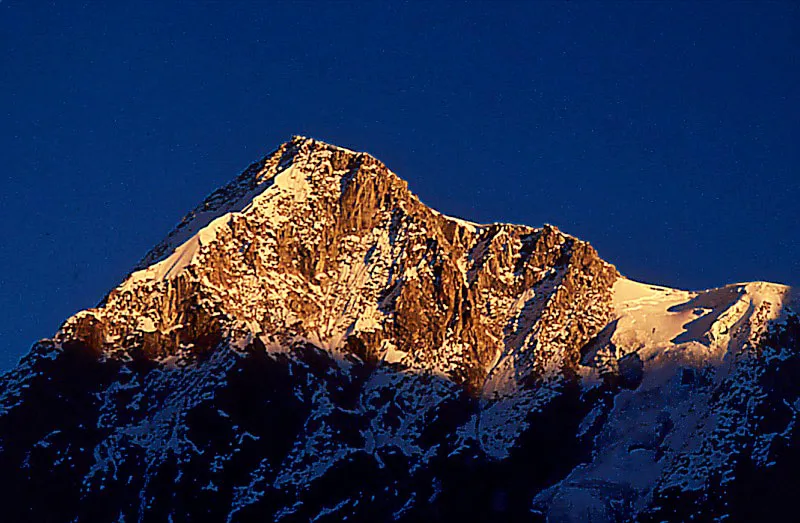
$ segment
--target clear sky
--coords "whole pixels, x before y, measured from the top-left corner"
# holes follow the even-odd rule
[[[203,197],[295,133],[373,153],[407,181],[424,202],[446,213],[481,222],[551,223],[594,244],[602,256],[630,277],[685,288],[707,288],[731,282],[758,279],[800,284],[800,5],[796,2],[572,3],[308,2],[108,2],[0,0],[0,224],[0,370],[14,364],[35,339],[50,336],[67,316],[94,304]]]

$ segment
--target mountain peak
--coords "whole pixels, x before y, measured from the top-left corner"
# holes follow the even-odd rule
[[[165,240],[156,245],[137,265],[134,270],[143,269],[161,260],[181,244],[224,214],[243,211],[255,198],[274,185],[276,179],[282,174],[291,174],[293,166],[312,163],[315,156],[329,158],[339,166],[366,163],[382,164],[373,157],[365,153],[360,153],[296,134],[290,141],[284,143],[275,150],[258,161],[253,163],[231,182],[213,192],[199,205],[187,214]],[[304,184],[291,183],[278,184],[279,188],[285,190],[299,189],[308,184],[316,184],[320,182],[320,176],[307,176]]]
[[[800,393],[796,374],[800,368],[800,322],[788,309],[790,288],[756,281],[693,293],[625,279],[588,244],[549,225],[478,224],[446,216],[422,204],[399,177],[371,155],[296,136],[204,200],[98,306],[70,317],[51,340],[43,340],[0,383],[0,470],[15,488],[0,492],[5,512],[14,520],[127,521],[374,520],[527,520],[539,516],[554,520],[634,521],[754,519],[747,492],[771,492],[795,476],[800,434],[795,425]],[[43,487],[56,494],[46,506],[38,503]]]
[[[564,339],[585,338],[601,328],[610,310],[610,285],[619,276],[613,266],[600,259],[592,247],[548,225],[539,229],[519,225],[499,224],[483,226],[443,215],[422,204],[405,183],[376,158],[305,137],[295,137],[210,196],[184,218],[174,231],[148,254],[131,275],[97,308],[79,314],[66,323],[58,337],[92,340],[96,350],[119,350],[118,340],[130,339],[137,350],[162,358],[205,350],[211,342],[239,337],[248,341],[268,332],[267,344],[291,344],[301,340],[370,361],[388,360],[421,370],[437,372],[476,391],[515,391],[522,376],[535,369],[519,370],[510,383],[504,366],[518,360],[522,339],[509,345],[491,333],[528,306],[540,313],[573,314],[579,328]],[[577,364],[579,354],[558,352],[552,371],[558,373]],[[186,332],[186,317],[193,317],[192,332]],[[532,318],[524,329],[533,329],[539,320]]]

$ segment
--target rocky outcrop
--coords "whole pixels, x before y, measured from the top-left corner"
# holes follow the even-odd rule
[[[407,368],[438,373],[480,395],[493,363],[499,359],[514,366],[514,385],[535,382],[555,372],[575,372],[579,357],[574,347],[582,345],[609,321],[610,288],[619,274],[588,245],[549,226],[539,229],[501,224],[480,226],[444,216],[424,206],[399,178],[373,157],[298,137],[253,166],[229,186],[213,194],[181,222],[176,231],[146,256],[141,268],[108,295],[101,306],[67,321],[56,339],[79,339],[104,352],[145,353],[148,358],[163,358],[202,352],[227,337],[262,338],[263,343],[285,345],[303,339],[330,350],[350,353],[373,363],[386,359]],[[535,359],[521,356],[533,342],[539,345]],[[249,196],[248,205],[228,203]]]

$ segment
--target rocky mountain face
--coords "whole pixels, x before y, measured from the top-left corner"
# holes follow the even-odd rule
[[[800,487],[797,418],[800,407],[800,327],[789,288],[757,281],[694,293],[639,283],[623,277],[588,244],[549,226],[481,225],[443,215],[423,205],[402,180],[373,157],[298,136],[252,166],[193,210],[99,305],[69,318],[52,339],[42,340],[0,382],[0,506],[7,521],[145,522],[166,521],[539,521],[749,521],[774,517],[791,507],[791,492]]]

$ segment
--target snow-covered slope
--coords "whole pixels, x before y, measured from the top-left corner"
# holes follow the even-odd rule
[[[748,451],[746,443],[735,440],[747,434],[747,412],[736,408],[746,402],[749,410],[756,406],[762,389],[755,376],[747,375],[742,369],[753,362],[753,352],[769,324],[780,318],[790,297],[787,286],[764,283],[737,284],[701,292],[688,292],[621,279],[614,284],[615,319],[586,355],[584,362],[602,372],[620,372],[630,389],[617,393],[612,406],[589,414],[587,422],[601,414],[608,417],[593,441],[591,458],[574,469],[564,480],[537,495],[533,505],[558,520],[609,520],[642,512],[654,504],[654,497],[670,489],[708,496],[709,483],[725,478],[733,481],[732,462]],[[726,388],[733,388],[735,395],[722,400],[714,396]],[[750,436],[776,437],[753,430]]]
[[[587,244],[548,225],[540,228],[503,224],[478,224],[443,215],[423,205],[402,180],[371,156],[298,136],[258,162],[193,210],[98,306],[70,317],[51,340],[42,340],[0,384],[0,468],[14,486],[3,493],[3,504],[16,519],[72,521],[341,521],[538,519],[564,521],[743,517],[751,509],[734,496],[766,482],[792,485],[769,475],[796,460],[794,420],[798,407],[798,330],[788,287],[758,282],[692,293],[624,279]],[[33,503],[45,491],[52,503]]]

